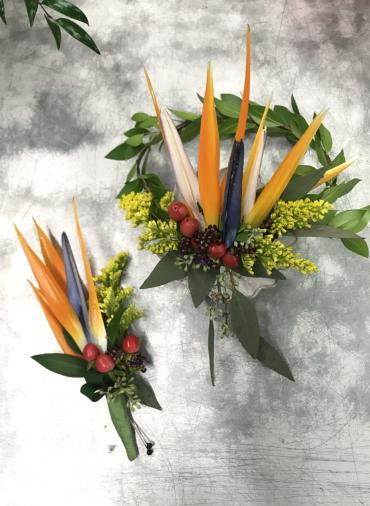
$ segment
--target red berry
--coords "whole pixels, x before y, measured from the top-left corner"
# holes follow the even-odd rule
[[[110,371],[114,368],[115,364],[113,359],[110,355],[106,354],[101,354],[96,358],[95,365],[97,371],[101,373],[105,373]]]
[[[199,224],[198,220],[194,218],[186,217],[181,221],[180,228],[181,233],[186,237],[192,238],[199,230]]]
[[[210,256],[214,258],[222,258],[226,253],[227,249],[225,245],[226,244],[221,243],[221,244],[214,243],[214,244],[209,245],[208,250],[209,257]]]
[[[223,263],[226,267],[233,268],[238,267],[238,266],[240,262],[240,258],[236,255],[234,255],[229,252],[228,252],[222,257],[222,261]]]
[[[100,355],[100,351],[98,347],[94,344],[92,343],[87,343],[83,350],[83,357],[84,357],[86,361],[94,361]]]
[[[171,219],[176,221],[180,221],[184,219],[184,218],[188,216],[188,210],[186,206],[181,202],[179,202],[175,201],[170,204],[168,208],[168,214]]]
[[[125,353],[137,353],[140,348],[140,342],[139,338],[134,335],[127,335],[124,339],[122,343],[122,348]]]

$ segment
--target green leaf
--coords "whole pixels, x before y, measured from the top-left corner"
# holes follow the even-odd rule
[[[344,163],[346,161],[343,149],[338,153],[338,154],[332,161],[330,165],[330,168],[332,168],[338,165],[340,165]]]
[[[145,182],[148,188],[156,199],[161,199],[168,190],[168,189],[163,183],[159,176],[153,173],[148,173],[141,176],[141,177]]]
[[[231,104],[236,108],[240,109],[242,100],[241,99],[239,96],[233,94],[229,94],[227,93],[225,94],[221,94],[220,96],[222,101],[227,102]]]
[[[110,349],[115,344],[117,339],[119,336],[121,319],[124,312],[127,307],[127,306],[124,302],[117,310],[106,328],[106,332]]]
[[[162,408],[159,403],[156,397],[153,389],[149,383],[144,377],[137,373],[134,378],[134,383],[136,387],[138,395],[140,399],[142,404],[155,409],[162,410]]]
[[[159,261],[151,273],[141,286],[140,288],[143,289],[151,288],[163,285],[176,280],[181,280],[187,276],[186,272],[175,265],[176,260],[178,255],[176,252],[169,252]]]
[[[298,176],[291,179],[291,180],[285,189],[281,197],[281,200],[286,201],[292,201],[300,199],[306,195],[315,185],[321,178],[328,168],[324,167],[319,169],[304,176]]]
[[[349,181],[340,183],[340,184],[330,187],[326,189],[320,193],[314,196],[315,199],[322,199],[328,202],[333,203],[339,198],[349,193],[360,181],[360,179],[355,178]]]
[[[143,112],[138,112],[134,114],[133,114],[131,118],[131,119],[137,123],[138,123],[142,122],[151,117],[153,117]]]
[[[219,134],[221,139],[222,139],[234,136],[236,131],[237,127],[238,120],[237,120],[233,118],[227,118],[223,119],[219,119]]]
[[[143,133],[144,134],[148,133],[149,132],[148,130],[143,128],[135,127],[136,128],[132,128],[124,132],[124,135],[127,137],[131,137],[137,134]]]
[[[61,41],[61,30],[59,26],[54,19],[49,16],[45,14],[45,18],[52,33],[54,37],[58,51],[60,49]]]
[[[146,119],[138,123],[137,125],[139,128],[143,128],[145,129],[153,127],[158,127],[158,121],[156,116],[148,116]]]
[[[59,18],[55,20],[60,26],[63,29],[70,35],[78,41],[85,45],[94,51],[98,54],[100,54],[100,52],[96,45],[94,41],[86,31],[76,23],[68,19],[64,18]]]
[[[180,133],[180,137],[183,143],[189,142],[199,135],[200,127],[200,119],[197,119],[193,121],[193,122],[181,129]]]
[[[342,242],[345,247],[351,251],[361,256],[368,258],[369,256],[369,249],[365,239],[361,238],[359,239],[342,239]]]
[[[127,141],[117,146],[105,156],[105,158],[113,160],[127,160],[134,157],[135,156],[140,152],[141,148],[140,146],[134,147],[133,147],[129,145],[128,146]]]
[[[328,223],[329,225],[356,233],[364,229],[368,223],[370,219],[370,206],[360,209],[349,210],[337,213]]]
[[[197,307],[203,302],[208,295],[210,291],[216,280],[217,276],[219,272],[218,269],[210,269],[206,271],[199,269],[191,268],[188,273],[188,283],[190,292],[194,306]]]
[[[260,339],[260,345],[258,350],[257,359],[267,367],[271,369],[290,380],[294,382],[294,378],[287,362],[281,352],[275,348],[269,340],[261,336]]]
[[[25,0],[25,3],[29,20],[30,25],[32,28],[35,18],[38,8],[39,4],[38,0]]]
[[[327,153],[331,151],[332,147],[332,137],[328,129],[322,124],[321,124],[319,128],[319,133],[321,141],[323,147]]]
[[[41,365],[51,371],[58,374],[69,377],[84,377],[86,373],[87,367],[87,362],[82,358],[77,357],[61,353],[49,353],[45,354],[35,355],[31,357],[33,359]]]
[[[124,445],[128,457],[130,461],[134,460],[139,454],[135,434],[131,420],[131,415],[127,405],[127,398],[123,395],[118,395],[111,399],[107,398],[108,407],[113,424],[118,434]]]
[[[308,175],[314,172],[316,172],[317,168],[312,166],[306,165],[302,165],[298,166],[294,174],[294,177],[299,176],[303,176]]]
[[[129,171],[126,178],[126,183],[130,182],[132,179],[137,178],[138,174],[137,169],[137,161],[135,161],[135,162]]]
[[[318,136],[318,134],[317,134],[312,142],[312,146],[315,151],[316,151],[317,157],[320,163],[325,166],[328,162],[328,159],[325,152],[323,148],[320,140]]]
[[[213,320],[209,320],[208,341],[209,362],[210,368],[210,373],[212,385],[215,386],[215,382],[214,361],[214,325]]]
[[[109,374],[104,374],[99,372],[94,369],[88,369],[86,372],[84,377],[86,382],[87,383],[94,386],[104,387],[113,385],[114,381],[107,375]]]
[[[303,134],[308,127],[308,123],[307,122],[302,116],[298,114],[295,114],[291,116],[290,127],[292,132],[297,139],[299,139]]]
[[[228,101],[222,100],[215,98],[215,104],[216,108],[219,112],[225,116],[233,118],[238,118],[239,116],[240,108],[240,104],[238,105],[234,102],[235,103]]]
[[[291,96],[291,105],[293,110],[295,114],[299,115],[300,113],[300,112],[295,99],[293,93]]]
[[[190,112],[173,109],[170,109],[171,112],[177,117],[186,121],[193,121],[199,118],[199,114],[197,114]]]
[[[243,346],[250,355],[255,358],[257,355],[259,349],[260,337],[259,326],[256,311],[251,300],[234,288],[230,307],[231,325],[234,332]]]
[[[273,110],[275,117],[284,125],[289,126],[292,118],[292,113],[289,109],[285,107],[280,105],[276,105]]]
[[[144,137],[144,134],[140,133],[138,134],[136,134],[130,137],[126,140],[126,144],[133,147],[137,147],[141,145]]]
[[[96,402],[100,400],[105,394],[99,391],[101,386],[97,385],[88,384],[87,383],[81,386],[80,392],[91,400],[92,402]]]
[[[3,22],[6,24],[6,19],[5,12],[4,1],[2,0],[0,0],[0,16]]]
[[[136,193],[140,193],[143,189],[143,184],[142,179],[136,179],[134,180],[126,183],[120,191],[116,198],[120,198],[124,195],[132,192]]]
[[[311,228],[303,229],[297,229],[288,234],[291,235],[295,235],[298,237],[317,237],[336,238],[343,239],[341,238],[356,239],[356,240],[361,238],[358,235],[349,230],[338,228],[331,226],[318,223],[319,224],[312,224]]]
[[[63,330],[62,328],[63,334],[67,343],[74,352],[81,355],[82,353],[79,347],[75,341],[69,333],[63,328]]]
[[[71,18],[82,22],[88,24],[88,20],[84,13],[76,6],[70,2],[66,0],[43,0],[42,4],[49,7],[54,10]]]

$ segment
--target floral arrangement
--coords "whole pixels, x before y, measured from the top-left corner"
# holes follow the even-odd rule
[[[152,388],[142,375],[146,370],[146,359],[140,350],[140,339],[130,331],[133,324],[144,314],[131,299],[134,289],[121,286],[122,275],[128,260],[128,253],[122,252],[113,257],[95,278],[93,277],[86,246],[78,220],[76,204],[73,201],[73,210],[86,278],[87,286],[84,285],[79,274],[67,234],[62,234],[61,247],[45,233],[36,222],[36,228],[40,244],[43,261],[35,253],[17,228],[16,231],[21,245],[30,265],[38,286],[30,284],[63,353],[49,353],[32,356],[34,360],[51,371],[68,377],[85,378],[80,392],[94,402],[106,397],[112,421],[124,445],[129,459],[133,461],[138,455],[136,433],[144,444],[148,455],[153,453],[153,443],[133,418],[132,412],[142,404],[161,410]]]
[[[201,115],[185,111],[160,109],[149,76],[145,72],[155,111],[155,117],[141,112],[131,116],[136,125],[125,133],[127,139],[108,154],[107,158],[118,160],[136,159],[118,196],[120,206],[134,226],[140,228],[139,247],[162,257],[141,288],[150,288],[186,278],[195,308],[206,300],[209,320],[208,340],[211,378],[214,385],[214,322],[218,322],[221,336],[234,333],[249,354],[280,374],[293,381],[293,375],[285,358],[269,339],[261,336],[256,312],[252,299],[243,292],[243,286],[253,278],[269,278],[276,281],[285,279],[282,270],[294,269],[307,276],[318,271],[316,264],[293,249],[293,243],[300,237],[326,237],[340,240],[345,247],[357,254],[368,257],[368,245],[358,234],[370,220],[370,207],[341,211],[335,210],[334,203],[354,188],[359,179],[339,180],[338,176],[352,163],[345,159],[343,150],[332,159],[332,136],[323,123],[325,112],[314,114],[310,124],[304,119],[292,95],[292,110],[280,105],[271,108],[271,99],[265,107],[250,100],[251,35],[248,28],[246,43],[246,71],[242,98],[231,94],[221,94],[220,99],[214,98],[212,70],[209,64],[204,97],[198,96],[203,104]],[[292,146],[266,185],[261,183],[260,174],[267,137],[284,137]],[[165,145],[176,180],[175,192],[166,187],[156,173],[147,172],[149,154],[155,144]],[[182,144],[196,138],[199,132],[198,169],[196,174]],[[220,171],[220,139],[234,139],[227,170]],[[320,167],[299,164],[310,146],[316,152]],[[244,137],[255,134],[250,151],[244,162]]]

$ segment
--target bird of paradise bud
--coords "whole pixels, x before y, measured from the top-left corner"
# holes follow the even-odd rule
[[[106,350],[107,343],[104,323],[99,306],[86,246],[79,223],[77,212],[76,202],[73,200],[73,212],[84,266],[87,285],[87,291],[83,284],[77,268],[75,259],[67,235],[62,233],[62,248],[57,247],[36,222],[35,223],[40,243],[43,261],[31,248],[19,230],[15,227],[18,238],[39,287],[37,287],[30,283],[35,295],[56,338],[64,353],[76,356],[76,348],[73,344],[81,351],[88,342],[93,342],[99,346],[102,351]]]

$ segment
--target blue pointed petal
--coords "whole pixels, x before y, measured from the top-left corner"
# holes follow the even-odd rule
[[[90,331],[88,321],[88,312],[84,289],[76,264],[68,237],[63,231],[62,238],[62,247],[63,259],[67,281],[68,298],[71,304],[79,318],[88,342],[92,342],[91,332]]]
[[[241,210],[242,190],[244,163],[244,144],[242,140],[240,141],[234,141],[227,171],[227,178],[224,199],[223,211],[221,219],[223,227],[223,241],[228,248],[232,246],[240,226],[241,218]]]

